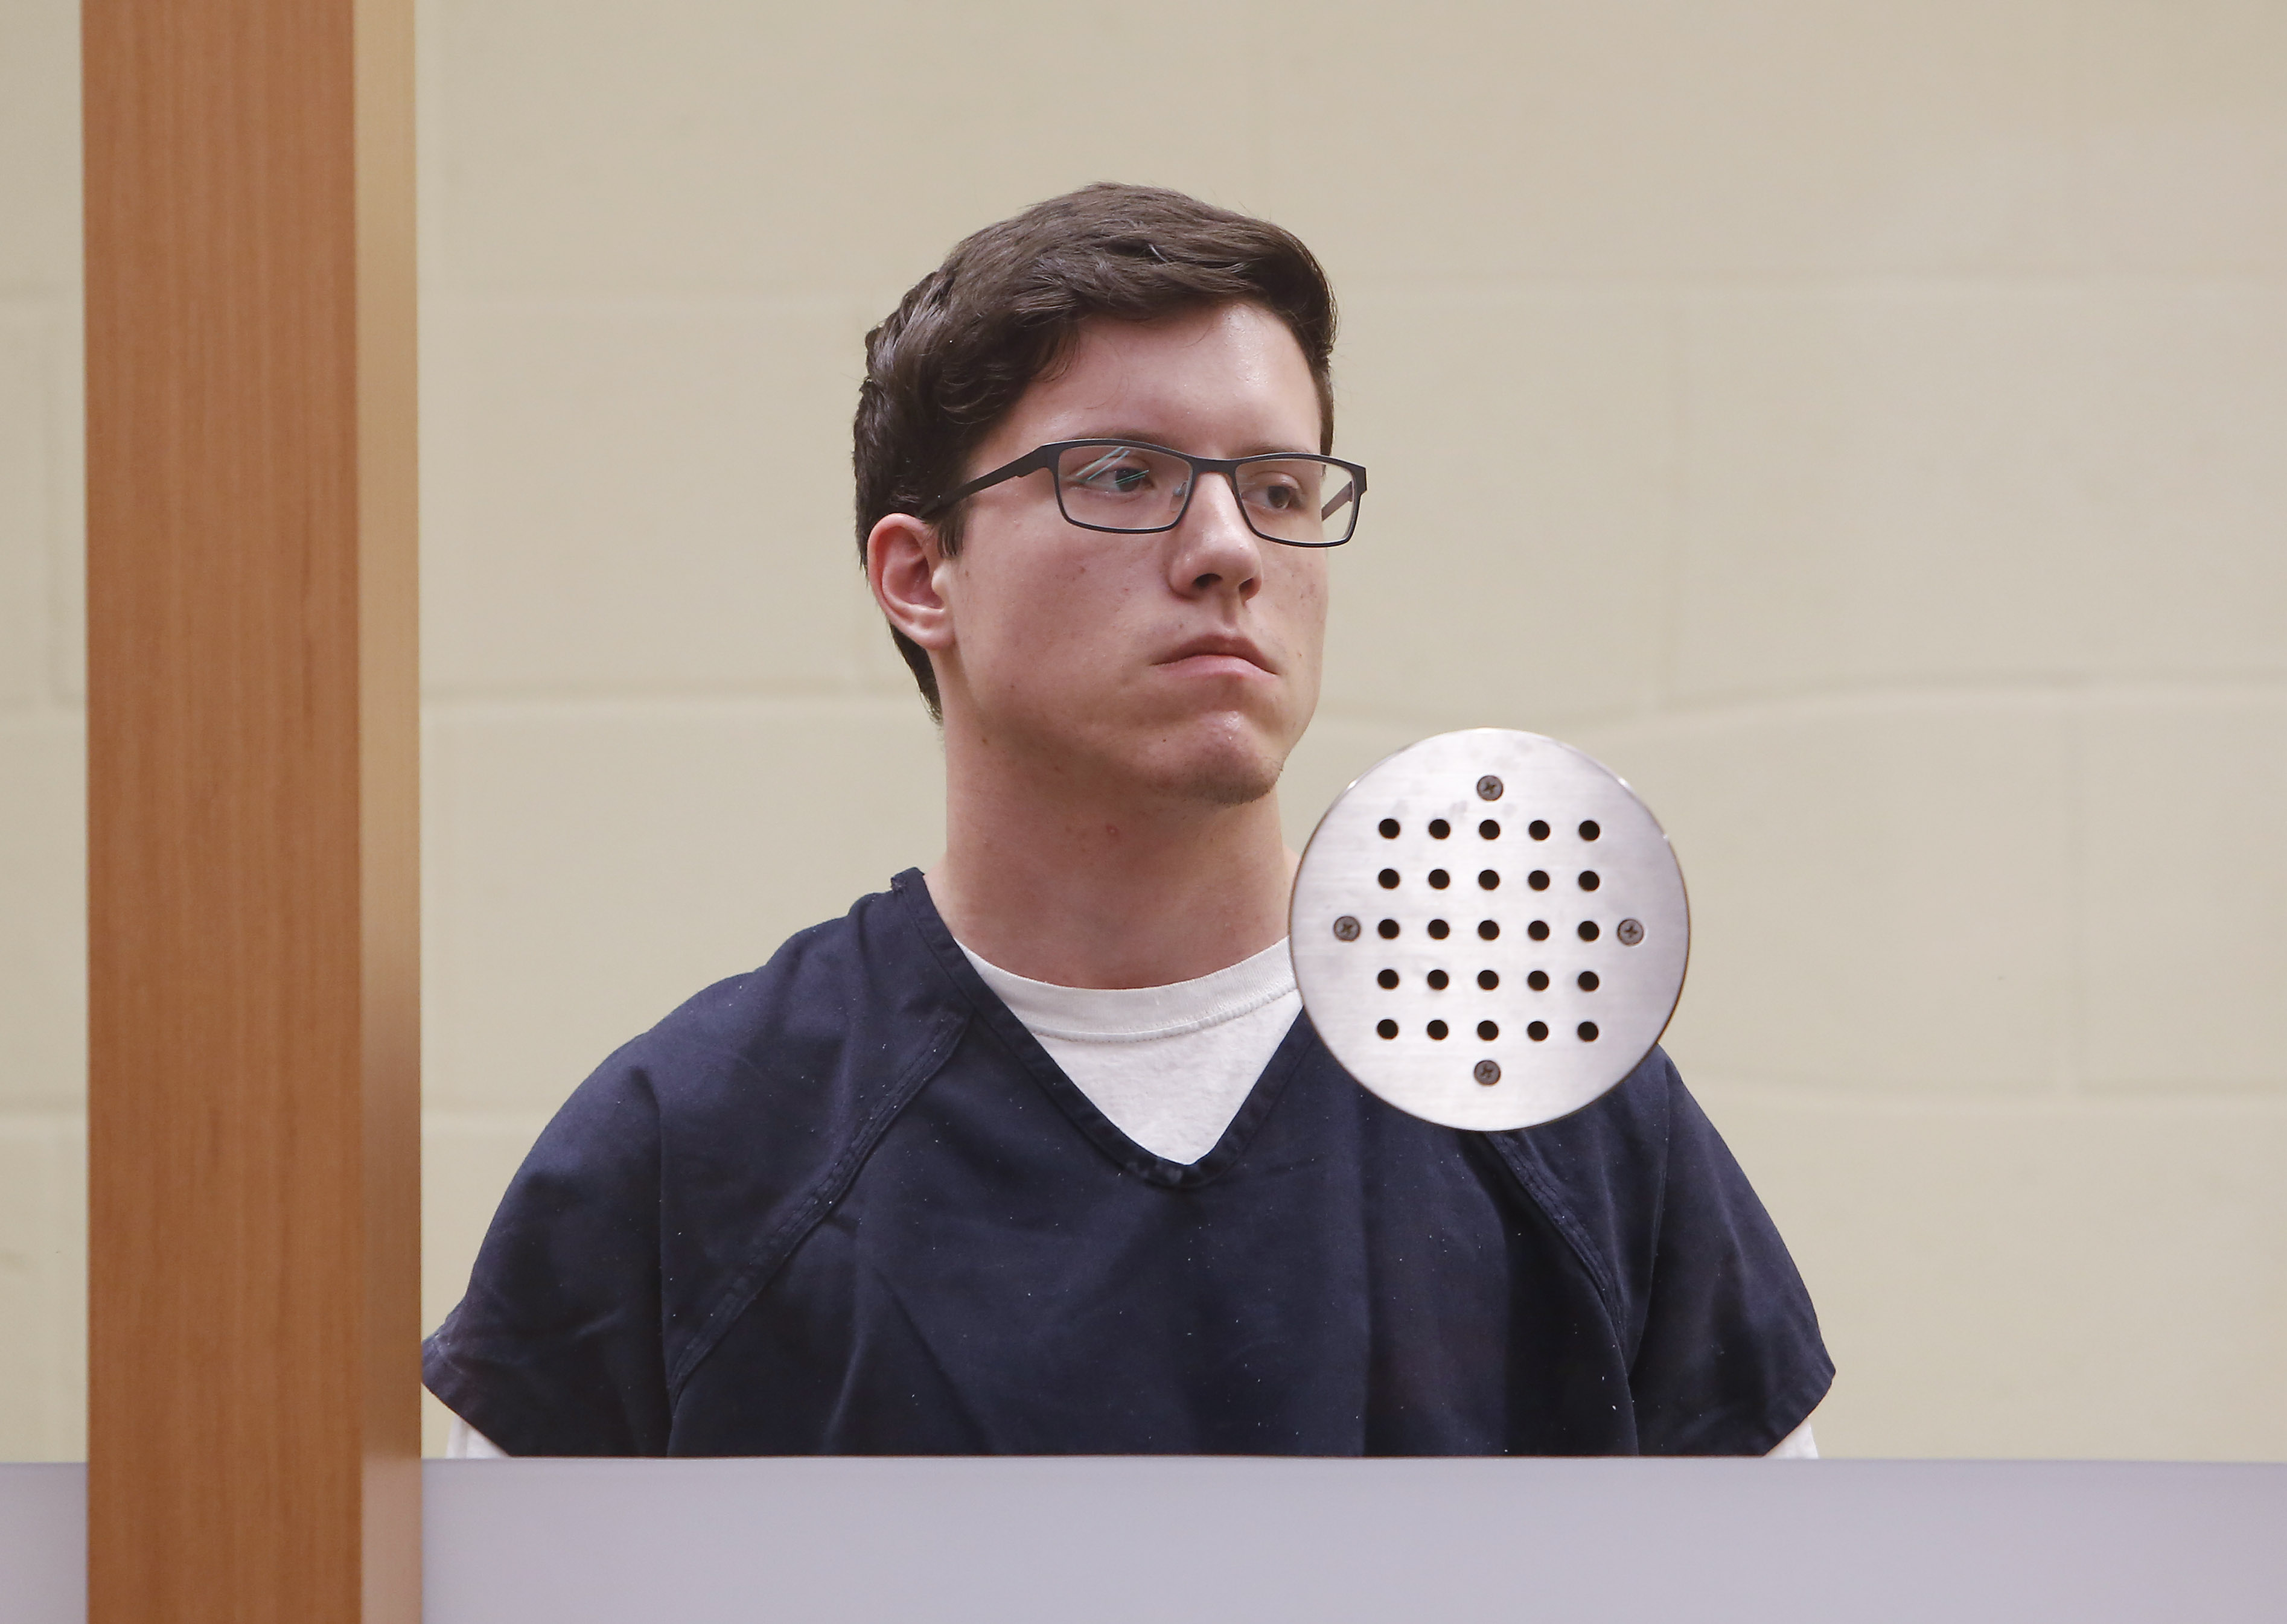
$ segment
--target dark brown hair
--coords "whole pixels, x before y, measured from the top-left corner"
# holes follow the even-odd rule
[[[1280,227],[1163,189],[1102,182],[1041,203],[967,237],[867,337],[867,367],[853,424],[857,533],[861,565],[872,528],[890,513],[921,514],[963,481],[969,457],[1029,387],[1062,360],[1080,325],[1094,316],[1143,322],[1235,301],[1261,304],[1281,319],[1297,339],[1318,389],[1323,453],[1331,453],[1333,416],[1329,367],[1336,319],[1331,288],[1317,260],[1298,239]],[[891,634],[935,717],[942,712],[927,652],[891,627]],[[960,549],[961,510],[957,507],[936,519],[937,535],[948,556]]]

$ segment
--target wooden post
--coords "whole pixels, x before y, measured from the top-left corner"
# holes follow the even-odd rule
[[[416,672],[411,0],[87,0],[83,12],[88,415],[91,1037],[90,1617],[99,1624],[313,1624],[419,1617]]]

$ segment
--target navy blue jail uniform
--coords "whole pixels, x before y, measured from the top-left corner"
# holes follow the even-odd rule
[[[1518,1132],[1473,1134],[1410,1118],[1359,1088],[1300,1017],[1215,1148],[1188,1167],[1144,1151],[1102,1116],[973,972],[912,870],[838,919],[795,935],[764,967],[707,989],[613,1056],[579,1088],[539,1139],[498,1209],[463,1300],[424,1347],[425,1382],[444,1403],[510,1454],[537,1455],[1083,1453],[1359,1455],[1762,1454],[1809,1415],[1832,1376],[1810,1301],[1778,1234],[1720,1138],[1658,1050],[1601,1100],[1560,1121]]]

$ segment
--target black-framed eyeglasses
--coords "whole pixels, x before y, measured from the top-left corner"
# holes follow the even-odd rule
[[[1228,479],[1247,526],[1261,538],[1286,546],[1322,548],[1341,545],[1351,539],[1366,480],[1364,467],[1328,456],[1277,452],[1231,459],[1206,458],[1132,439],[1094,438],[1049,443],[961,486],[916,516],[934,517],[975,493],[1041,470],[1050,470],[1058,507],[1066,521],[1081,528],[1119,533],[1157,533],[1181,524],[1202,476],[1217,475]]]

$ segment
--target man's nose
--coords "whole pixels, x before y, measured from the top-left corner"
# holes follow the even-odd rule
[[[1249,599],[1261,588],[1263,543],[1246,524],[1231,481],[1218,474],[1202,475],[1184,517],[1172,533],[1176,544],[1170,557],[1171,583],[1180,594],[1204,595],[1219,591],[1231,592],[1242,601]]]

